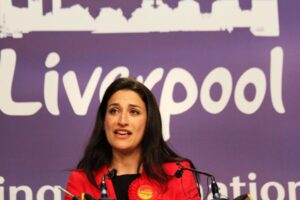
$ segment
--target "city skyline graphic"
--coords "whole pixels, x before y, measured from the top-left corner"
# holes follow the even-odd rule
[[[66,8],[62,7],[62,0],[52,0],[52,8],[50,12],[43,14],[43,0],[28,0],[27,6],[21,8],[13,5],[12,0],[2,0],[0,3],[0,38],[5,38],[9,37],[16,38],[22,38],[24,34],[35,32],[53,32],[72,31],[77,32],[81,31],[90,32],[93,34],[118,33],[140,33],[163,32],[190,32],[213,31],[226,31],[231,33],[235,28],[247,28],[254,36],[261,37],[279,37],[279,25],[278,0],[252,0],[252,4],[251,9],[246,10],[242,10],[239,5],[239,0],[217,0],[212,3],[212,8],[210,13],[201,13],[200,8],[200,3],[194,0],[185,0],[179,1],[177,8],[171,8],[161,0],[143,0],[140,7],[135,9],[132,13],[131,17],[127,19],[124,14],[121,8],[115,9],[109,7],[99,8],[99,14],[95,17],[91,16],[88,9],[79,4],[75,4]]]

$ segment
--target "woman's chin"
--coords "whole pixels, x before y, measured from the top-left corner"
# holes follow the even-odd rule
[[[140,153],[140,148],[138,147],[133,147],[126,145],[120,145],[113,147],[113,151],[117,152],[118,153],[127,154],[136,153]]]

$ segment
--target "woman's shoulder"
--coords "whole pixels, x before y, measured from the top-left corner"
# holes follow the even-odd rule
[[[75,169],[71,171],[69,177],[69,181],[74,182],[85,180],[87,179],[87,176],[85,171],[81,169]]]
[[[71,169],[70,176],[75,177],[80,177],[85,176],[86,173],[85,172],[83,169],[73,169],[72,171]]]
[[[75,169],[70,172],[70,175],[69,179],[72,180],[77,181],[88,180],[88,177],[86,171],[82,169]],[[106,168],[103,168],[98,170],[94,172],[93,173],[94,177],[96,181],[99,180],[100,180],[102,174],[103,175],[105,172]]]
[[[168,175],[174,175],[174,173],[177,173],[175,172],[183,167],[189,167],[187,168],[191,167],[191,165],[190,161],[186,160],[182,160],[184,161],[179,161],[165,162],[162,167],[163,167],[163,168]]]

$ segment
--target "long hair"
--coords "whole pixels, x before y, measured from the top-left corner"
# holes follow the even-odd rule
[[[161,117],[158,105],[152,92],[145,86],[141,83],[131,78],[121,78],[114,81],[107,89],[104,95],[98,110],[95,125],[91,136],[85,150],[83,157],[78,163],[77,168],[85,171],[90,182],[97,187],[99,187],[94,178],[94,172],[102,168],[102,167],[110,165],[112,161],[112,148],[108,142],[105,133],[104,126],[104,122],[108,101],[115,92],[126,89],[136,92],[141,98],[145,104],[147,112],[147,119],[143,137],[141,143],[141,158],[137,172],[142,165],[147,176],[163,183],[167,182],[170,178],[163,169],[162,164],[167,162],[187,160],[177,155],[167,144],[163,139]]]

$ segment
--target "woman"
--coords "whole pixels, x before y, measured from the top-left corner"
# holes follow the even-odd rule
[[[132,199],[200,199],[194,176],[191,172],[185,171],[181,177],[174,176],[181,166],[187,167],[191,167],[192,163],[187,159],[180,157],[170,149],[163,139],[162,134],[162,129],[161,118],[158,106],[154,97],[150,90],[146,88],[142,83],[130,78],[121,78],[114,81],[108,88],[105,93],[97,114],[95,126],[91,137],[87,146],[83,157],[78,164],[76,170],[73,170],[68,181],[67,190],[76,196],[81,196],[83,192],[90,195],[97,199],[107,197],[120,200]],[[71,197],[66,196],[66,199],[71,199]]]

